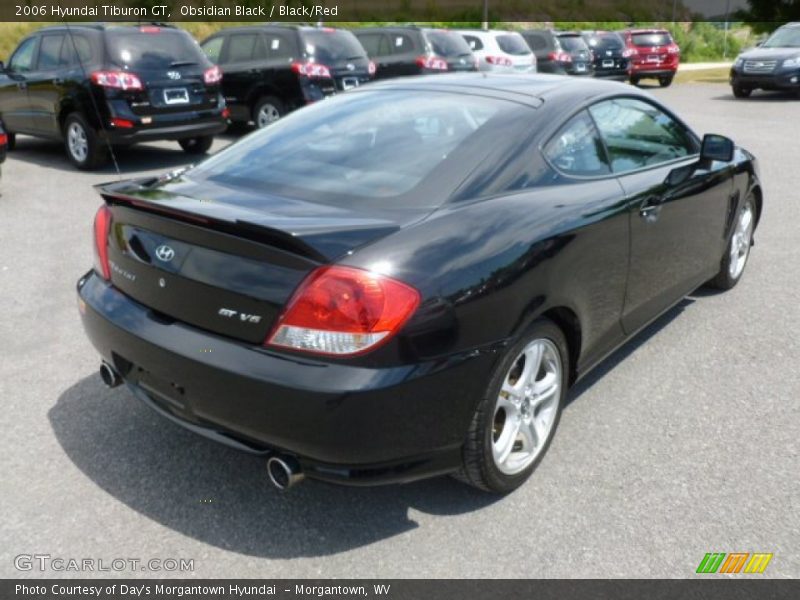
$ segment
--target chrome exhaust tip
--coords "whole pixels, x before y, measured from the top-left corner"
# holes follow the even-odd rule
[[[283,456],[272,456],[267,461],[267,470],[270,481],[278,490],[286,490],[303,481],[305,477],[297,460],[291,457]]]
[[[122,383],[122,379],[118,372],[109,364],[104,361],[101,364],[99,372],[103,383],[109,388],[114,388],[118,386]]]

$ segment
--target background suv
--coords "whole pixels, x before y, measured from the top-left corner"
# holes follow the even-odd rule
[[[368,54],[377,64],[377,78],[464,71],[477,71],[476,59],[466,41],[457,32],[441,29],[434,29],[411,26],[359,28],[354,33]]]
[[[630,62],[630,58],[633,53],[631,49],[627,48],[624,40],[619,34],[612,32],[597,31],[582,33],[584,40],[592,51],[594,71],[594,76],[623,81],[627,80]]]
[[[800,22],[786,24],[779,28],[759,47],[743,52],[736,60],[731,70],[730,81],[734,97],[748,97],[754,89],[777,90],[793,90],[800,95]]]
[[[482,30],[460,30],[459,32],[469,45],[477,60],[479,70],[484,71],[515,72],[536,72],[536,57],[520,34],[516,32],[497,30],[488,31]]]
[[[175,140],[189,153],[204,153],[211,147],[213,135],[225,129],[227,112],[220,91],[220,72],[205,57],[189,34],[173,27],[160,25],[118,26],[97,24],[42,28],[21,42],[0,74],[0,116],[11,139],[19,133],[64,141],[67,156],[79,168],[93,168],[104,162],[109,144],[130,144],[142,141]]]
[[[234,121],[245,122],[252,121],[260,128],[270,124],[292,110],[344,90],[367,83],[374,75],[375,67],[354,35],[347,30],[327,27],[266,25],[224,29],[205,40],[201,45],[208,58],[221,67],[223,74],[223,91]]]
[[[662,88],[671,84],[679,66],[680,50],[668,31],[661,29],[632,29],[622,32],[627,45],[631,52],[630,82],[635,85],[643,78],[657,78]]]
[[[577,75],[592,75],[592,63],[591,52],[579,33],[567,32],[559,32],[552,30],[543,29],[539,30],[527,30],[520,33],[536,56],[538,72]]]

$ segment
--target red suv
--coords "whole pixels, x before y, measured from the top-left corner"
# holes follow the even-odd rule
[[[680,61],[680,50],[668,31],[661,29],[632,29],[622,32],[627,46],[632,53],[629,69],[630,82],[635,85],[643,78],[657,78],[661,87],[668,87],[672,82]]]

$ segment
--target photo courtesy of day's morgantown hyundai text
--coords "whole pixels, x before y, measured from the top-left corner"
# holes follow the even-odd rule
[[[679,117],[646,92],[614,82],[549,75],[468,73],[372,83],[307,107],[255,133],[190,169],[99,186],[103,201],[93,225],[97,264],[77,282],[83,328],[102,357],[101,375],[110,387],[125,382],[141,401],[177,424],[233,447],[265,456],[272,483],[284,489],[306,477],[351,484],[397,483],[447,473],[484,490],[505,494],[523,483],[541,461],[555,433],[569,388],[621,344],[702,284],[729,290],[742,278],[764,203],[755,157],[723,135],[697,136]]]

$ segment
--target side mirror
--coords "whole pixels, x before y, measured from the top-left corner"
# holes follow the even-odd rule
[[[701,161],[716,161],[729,162],[733,160],[734,151],[735,145],[733,141],[723,136],[715,134],[706,134],[703,139],[700,157]]]

